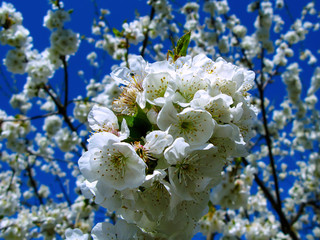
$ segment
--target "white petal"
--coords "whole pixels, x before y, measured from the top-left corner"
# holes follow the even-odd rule
[[[96,188],[95,197],[95,203],[107,209],[111,212],[116,211],[120,208],[122,204],[121,193],[118,191],[117,190],[113,191],[112,195],[110,197],[110,194],[106,195],[109,197],[104,196],[107,194],[105,193],[100,193]]]
[[[142,56],[138,55],[130,55],[129,60],[128,59],[130,70],[136,74],[141,75],[141,77],[145,77],[142,75],[144,75],[145,69],[147,65],[147,63],[143,58]]]
[[[146,165],[142,159],[138,156],[133,148],[130,144],[121,142],[122,143],[115,143],[111,146],[109,154],[108,158],[102,164],[103,168],[101,171],[105,171],[103,175],[99,181],[105,181],[110,187],[121,191],[128,188],[130,189],[135,188],[139,186],[144,182],[145,176],[145,171]]]
[[[86,180],[84,182],[80,184],[80,188],[81,192],[85,198],[89,199],[93,198],[94,194],[94,190],[97,182],[98,181],[90,182]]]
[[[91,232],[91,237],[92,235],[93,240],[108,240],[117,239],[117,235],[116,234],[114,225],[110,223],[104,222],[103,223],[99,223],[95,225]]]
[[[146,107],[146,99],[145,95],[141,92],[137,92],[136,101],[140,108],[143,109]]]
[[[157,120],[157,124],[160,129],[165,131],[171,124],[177,122],[178,120],[177,114],[177,110],[174,107],[171,101],[167,101],[163,107],[158,115]]]
[[[196,108],[204,109],[209,105],[212,100],[212,96],[209,95],[207,91],[203,90],[200,90],[196,92],[192,101],[190,102],[190,106],[193,108],[198,109]]]
[[[89,113],[88,118],[89,125],[93,130],[97,130],[105,128],[105,129],[109,129],[109,128],[117,130],[119,128],[118,123],[117,117],[115,115],[111,110],[105,107],[102,107],[95,105]]]
[[[154,104],[160,101],[160,104],[162,101],[162,105],[160,105],[161,107],[164,103],[164,98],[169,82],[172,82],[173,80],[170,74],[166,72],[161,72],[159,73],[151,73],[147,75],[143,82],[143,86],[145,98],[151,103]],[[161,99],[163,100],[158,100]]]
[[[198,74],[194,72],[200,70],[198,69],[190,69],[190,72],[186,73],[182,73],[179,77],[176,78],[177,89],[179,89],[175,92],[180,95],[182,97],[182,101],[177,98],[178,101],[174,101],[180,103],[189,103],[193,99],[196,92],[200,90],[207,90],[209,83],[206,79],[204,79],[200,78],[199,74]]]
[[[241,118],[243,114],[243,112],[244,112],[242,107],[243,103],[241,102],[239,103],[238,103],[236,107],[234,107],[230,108],[230,111],[232,115],[232,121],[233,123],[237,123]]]
[[[119,138],[121,140],[127,139],[129,137],[130,133],[130,131],[127,124],[125,119],[124,118],[121,124],[121,131],[119,135],[120,135]]]
[[[223,107],[227,108],[231,105],[233,104],[233,100],[232,97],[225,94],[220,94],[218,95],[214,97],[213,96],[213,101],[219,99],[221,99],[223,101],[221,105],[221,107]]]
[[[162,131],[153,131],[146,136],[146,144],[143,146],[148,149],[150,153],[159,154],[161,154],[166,146],[167,146],[171,144],[173,140],[172,136],[166,132]]]
[[[224,125],[216,124],[214,132],[214,137],[232,137],[233,133],[233,128],[228,124]]]
[[[102,197],[107,198],[109,198],[114,194],[115,190],[115,189],[110,187],[106,182],[102,181],[98,181],[96,185],[96,188],[99,193],[102,194]],[[98,198],[97,200],[96,198],[96,204],[97,202]]]
[[[193,66],[205,68],[208,65],[213,63],[213,61],[204,54],[200,54],[196,55],[193,59],[192,64]]]
[[[166,149],[164,153],[164,156],[168,163],[172,165],[176,164],[178,160],[182,159],[186,154],[187,153],[189,148],[190,148],[190,145],[187,143],[185,141],[182,137],[180,137],[176,139],[171,146]]]
[[[78,162],[79,168],[83,176],[90,182],[92,182],[98,179],[96,175],[93,173],[92,168],[90,163],[92,154],[92,152],[88,151],[81,156]]]
[[[216,61],[214,65],[216,68],[216,72],[219,77],[219,78],[224,79],[231,80],[233,76],[234,72],[234,67],[236,66],[230,63],[227,63],[223,58],[219,57]]]
[[[122,240],[132,239],[135,235],[139,229],[133,224],[129,224],[129,223],[122,219],[117,219],[117,221],[115,225],[117,235],[117,239]]]
[[[174,68],[169,62],[165,60],[166,61],[162,61],[153,63],[146,67],[146,71],[149,73],[156,73],[163,72],[167,72],[171,74],[173,74],[175,73],[175,69]]]
[[[153,174],[149,175],[146,176],[145,181],[143,185],[143,186],[148,187],[152,186],[150,185],[155,181],[160,181],[167,175],[165,171],[161,169],[156,169],[158,170],[154,170]]]
[[[168,162],[171,166],[168,168],[169,172],[168,173],[170,182],[178,195],[185,200],[192,200],[195,192],[200,192],[205,190],[208,186],[210,187],[219,179],[222,168],[224,162],[219,158],[215,157],[216,149],[212,144],[205,144],[192,149],[189,144],[185,142],[183,138],[179,138],[165,151],[164,155]]]
[[[207,111],[203,110],[190,108],[187,108],[177,115],[179,119],[179,122],[171,125],[169,132],[173,137],[180,136],[184,138],[189,144],[195,145],[202,144],[208,141],[212,135],[214,129],[215,123],[211,116]]]
[[[115,80],[118,85],[122,84],[127,86],[128,85],[129,85],[132,78],[130,76],[130,72],[131,72],[128,68],[120,67],[112,71],[110,75]]]
[[[111,133],[107,132],[103,132],[99,133],[95,133],[88,141],[89,141],[88,148],[89,150],[95,148],[102,149],[107,145],[109,145],[115,142],[120,142],[120,140],[118,137]]]

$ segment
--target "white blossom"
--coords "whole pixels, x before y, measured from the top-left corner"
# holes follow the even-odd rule
[[[183,138],[177,138],[171,146],[167,148],[164,154],[165,157],[170,166],[169,169],[169,180],[176,192],[182,199],[189,200],[193,200],[193,193],[203,191],[208,187],[213,186],[218,180],[222,169],[223,161],[215,155],[216,150],[212,144],[208,144],[195,147],[190,146]]]
[[[79,161],[80,170],[86,179],[91,182],[98,180],[97,188],[122,190],[128,188],[135,188],[143,183],[145,176],[145,168],[146,166],[142,159],[137,155],[131,145],[120,141],[120,139],[111,133],[105,132],[98,133],[91,137],[88,146],[89,151],[82,156]]]
[[[74,33],[72,30],[66,29],[59,29],[51,33],[50,41],[52,46],[52,49],[56,51],[62,56],[70,55],[75,53],[76,52],[78,48],[80,43],[78,34]]]
[[[125,119],[123,119],[121,126],[121,131],[119,131],[119,129],[118,120],[116,116],[110,109],[103,107],[99,107],[95,105],[91,110],[89,113],[88,118],[89,125],[94,131],[101,132],[110,132],[121,138],[119,139],[124,139],[128,137],[129,135],[129,130]]]
[[[66,238],[66,240],[87,240],[89,236],[88,234],[83,234],[81,230],[76,228],[77,229],[69,229],[71,228],[67,229],[65,234]]]

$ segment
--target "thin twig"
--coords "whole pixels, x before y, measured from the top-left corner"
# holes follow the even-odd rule
[[[49,87],[45,85],[44,86],[43,88],[46,92],[51,98],[55,104],[58,109],[59,115],[60,113],[63,117],[66,123],[70,129],[72,131],[77,133],[77,130],[73,125],[69,117],[68,118],[66,107],[61,104],[59,99],[54,96],[50,91]],[[87,150],[87,149],[86,145],[84,141],[81,141],[81,146],[86,152]]]
[[[287,219],[282,210],[278,205],[272,194],[271,194],[269,189],[265,186],[264,182],[259,178],[258,174],[254,173],[254,178],[256,182],[263,192],[265,196],[269,201],[271,204],[271,205],[277,213],[280,219],[280,224],[281,222],[282,229],[284,232],[289,234],[293,240],[298,240],[298,238],[291,228],[291,226]],[[242,156],[242,161],[246,167],[249,164],[247,160],[243,157]]]
[[[272,170],[272,174],[274,179],[277,202],[278,205],[281,209],[281,200],[279,188],[278,177],[276,171],[276,166],[274,158],[272,151],[272,143],[270,134],[268,126],[266,109],[264,99],[264,91],[263,87],[264,83],[264,76],[263,71],[264,65],[263,61],[264,57],[264,50],[262,47],[261,52],[261,71],[260,75],[261,79],[260,80],[260,84],[255,77],[255,81],[259,92],[259,99],[260,97],[263,124],[265,132],[265,138],[267,145],[268,149],[268,153]]]
[[[126,45],[125,43],[126,50],[125,57],[126,67],[129,68],[129,66],[130,68],[128,59],[129,53],[129,41],[127,37],[125,37]]]
[[[144,56],[147,45],[148,44],[149,34],[150,29],[148,25],[148,27],[147,30],[144,35],[145,38],[144,39],[141,52],[140,51],[140,55],[143,57]],[[151,10],[149,18],[150,20],[150,24],[153,19],[155,14],[155,10],[153,6],[151,9]]]
[[[32,175],[32,170],[30,165],[28,161],[27,163],[27,165],[26,169],[30,182],[32,189],[33,187],[34,192],[40,203],[42,206],[44,203],[43,199],[39,194],[37,188],[37,184]]]
[[[68,160],[56,158],[50,157],[48,156],[44,156],[40,154],[33,152],[29,150],[26,151],[31,155],[41,158],[51,161],[57,161],[65,163],[74,163],[75,165],[75,162]]]
[[[58,182],[63,195],[67,202],[69,207],[73,204],[72,203],[64,187],[61,179],[58,174],[58,172],[56,168],[53,164],[51,164],[54,169],[56,173],[56,179]]]
[[[306,203],[302,203],[299,207],[298,211],[296,215],[297,216],[295,216],[291,219],[290,223],[291,227],[295,222],[297,222],[301,216],[304,212],[304,208],[306,207]]]
[[[12,94],[17,92],[16,89],[12,88],[12,86],[11,86],[9,81],[7,77],[4,73],[0,64],[0,76],[1,74],[3,81],[4,79],[5,84],[11,93]],[[7,95],[7,93],[3,91],[4,95]],[[11,96],[9,95],[8,95],[9,97]]]
[[[68,81],[68,74],[67,63],[65,57],[66,56],[61,56],[60,59],[62,60],[64,71],[64,81],[65,85],[64,106],[66,109],[68,102],[68,84],[69,86]]]
[[[206,239],[207,240],[213,240],[215,235],[216,234],[211,232],[207,234]]]
[[[112,29],[112,27],[107,19],[104,16],[106,15],[100,16],[99,8],[96,0],[91,0],[93,4],[95,14],[98,19],[99,17],[99,20],[103,20],[109,29]]]
[[[15,122],[22,121],[20,122],[35,120],[35,119],[39,119],[44,118],[49,116],[58,114],[58,112],[52,112],[50,113],[45,114],[41,115],[38,115],[27,118],[23,118],[19,119],[20,118],[10,119],[6,119],[0,120],[0,124],[2,122]]]
[[[288,5],[285,0],[284,1],[284,6],[286,10],[291,22],[294,23],[295,21],[291,13]]]
[[[15,169],[12,168],[11,171],[12,169],[12,174],[10,178],[10,179],[6,192],[7,194],[11,188],[11,187],[15,173]]]
[[[104,104],[98,102],[91,99],[87,99],[83,98],[85,99],[76,99],[70,100],[68,101],[68,105],[72,104],[73,103],[79,102],[88,103],[92,103],[102,105]]]

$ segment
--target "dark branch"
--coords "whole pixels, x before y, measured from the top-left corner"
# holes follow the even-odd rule
[[[291,228],[291,226],[283,212],[281,208],[282,207],[279,207],[276,201],[270,192],[270,191],[265,185],[263,181],[259,178],[258,174],[254,173],[254,178],[256,182],[263,192],[265,196],[270,202],[272,206],[277,213],[279,217],[282,228],[282,229],[284,232],[289,234],[293,240],[298,240],[298,238],[295,233]],[[242,161],[246,167],[249,164],[247,160],[243,157],[242,156]]]
[[[54,102],[56,106],[58,109],[58,113],[62,115],[64,119],[64,120],[72,132],[77,132],[77,130],[73,125],[69,117],[68,118],[66,107],[61,104],[60,100],[51,93],[49,87],[45,85],[44,86],[43,88],[46,92],[51,98]],[[86,152],[87,150],[87,149],[86,145],[84,141],[81,141],[81,146]]]
[[[26,168],[27,174],[29,178],[32,189],[33,187],[34,192],[40,203],[42,206],[44,203],[43,199],[39,194],[37,188],[37,184],[32,175],[32,170],[30,165],[27,161],[27,166]]]
[[[65,57],[66,56],[61,56],[61,58],[60,58],[62,61],[64,69],[64,81],[65,85],[64,106],[66,109],[68,102],[68,84],[69,86],[68,81],[68,74],[67,63]]]
[[[146,33],[145,31],[144,37],[145,37],[143,42],[142,49],[140,53],[141,56],[143,57],[145,53],[145,50],[147,46],[149,38],[149,33],[150,29],[148,26]],[[150,20],[150,24],[153,19],[155,14],[155,10],[152,6],[149,18]]]
[[[265,132],[265,138],[268,149],[268,153],[272,170],[272,174],[274,179],[277,202],[278,205],[281,209],[281,201],[279,188],[278,177],[276,171],[276,166],[274,158],[272,151],[272,143],[270,134],[268,126],[266,109],[264,99],[264,88],[263,90],[264,82],[264,76],[263,71],[264,65],[263,61],[264,57],[264,50],[262,47],[261,52],[261,71],[260,75],[261,79],[260,80],[260,84],[257,80],[257,78],[255,78],[255,82],[257,86],[259,92],[259,96],[261,104],[261,108],[262,114],[263,124]]]
[[[126,40],[125,46],[126,50],[125,57],[126,67],[129,68],[130,67],[129,64],[128,60],[129,52],[129,41],[127,37],[125,37],[125,42]]]
[[[10,181],[7,189],[6,192],[7,193],[10,191],[12,184],[15,173],[16,172],[15,169],[12,168],[11,171],[12,169],[12,174],[10,178]]]
[[[38,119],[44,118],[49,116],[58,114],[58,112],[53,112],[45,114],[41,115],[38,115],[27,118],[20,118],[22,119],[17,118],[13,119],[6,119],[0,120],[0,124],[2,122],[16,122],[21,121],[21,122],[33,120]]]

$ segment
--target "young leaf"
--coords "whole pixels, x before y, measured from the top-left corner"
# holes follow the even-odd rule
[[[149,130],[150,131],[152,128],[152,126],[148,119],[148,118],[145,112],[137,105],[138,111],[135,115],[133,121],[133,126],[130,128],[129,126],[130,132],[130,137],[134,139],[141,139],[141,136],[145,136]]]
[[[120,37],[124,36],[122,35],[124,34],[115,28],[112,29],[112,30],[115,35],[115,36]]]
[[[168,50],[167,55],[167,60],[169,59],[169,55],[172,59],[174,59],[174,55],[172,51],[170,50]]]
[[[175,54],[180,57],[182,56],[186,56],[187,52],[187,49],[190,42],[191,32],[189,31],[180,38],[177,43]]]
[[[127,123],[128,127],[130,131],[130,136],[128,140],[131,141],[140,141],[142,136],[145,136],[148,131],[152,130],[152,125],[149,121],[145,112],[137,105],[137,109],[138,109],[137,113],[133,116],[124,115],[120,115],[118,116],[119,126],[124,118],[125,119]]]

